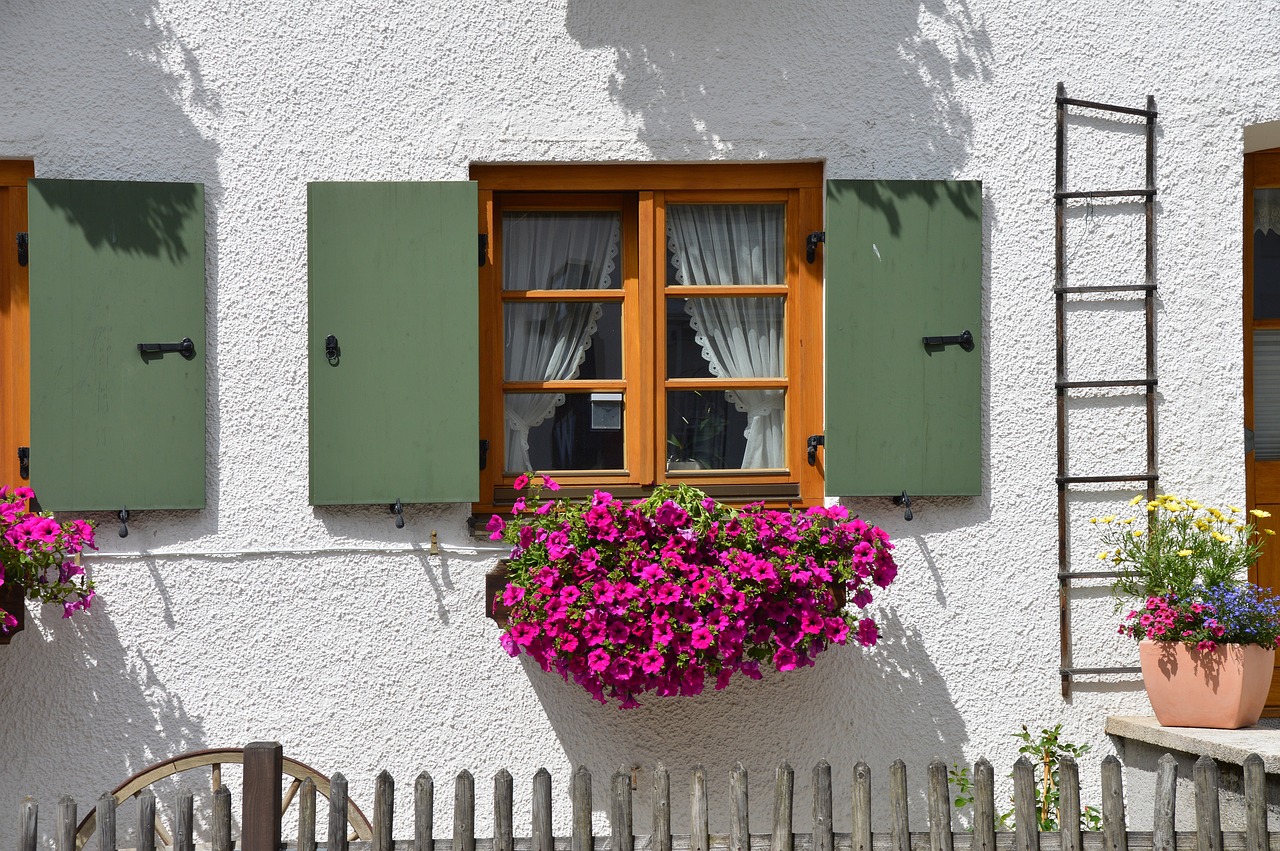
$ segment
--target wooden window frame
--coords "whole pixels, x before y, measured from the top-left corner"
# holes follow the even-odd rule
[[[30,368],[29,289],[27,268],[18,264],[16,233],[27,231],[27,179],[34,177],[34,163],[29,160],[0,160],[0,412],[0,486],[30,486],[19,474],[18,447],[30,445]]]
[[[822,230],[823,182],[822,163],[734,164],[472,165],[470,177],[479,184],[479,229],[489,237],[490,257],[480,272],[480,434],[489,444],[488,462],[481,474],[481,501],[472,507],[477,514],[505,511],[515,496],[512,486],[516,473],[504,474],[503,387],[501,316],[504,302],[526,298],[501,291],[501,225],[503,209],[620,209],[623,214],[621,255],[622,290],[595,292],[624,303],[623,380],[574,381],[583,390],[627,389],[624,417],[627,473],[565,476],[561,495],[585,496],[598,486],[622,497],[643,496],[657,483],[687,481],[732,504],[761,500],[775,507],[803,507],[822,503],[824,488],[820,468],[807,464],[807,436],[822,433],[823,393],[823,308],[821,251],[812,263],[804,258],[807,233]],[[713,389],[725,379],[672,379],[665,376],[665,359],[658,344],[666,339],[666,298],[710,294],[708,288],[671,287],[658,277],[666,270],[665,210],[668,204],[781,202],[786,204],[786,286],[734,287],[735,296],[783,295],[786,299],[785,384],[787,389],[785,467],[781,472],[726,471],[668,474],[655,442],[666,434],[666,394],[671,389]],[[563,292],[556,291],[540,297],[564,301]],[[554,389],[565,389],[571,382],[556,382]]]

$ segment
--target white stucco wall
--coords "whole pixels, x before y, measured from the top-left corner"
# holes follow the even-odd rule
[[[1084,0],[919,0],[915,2],[724,0],[514,0],[461,3],[288,0],[252,5],[186,0],[12,0],[0,26],[0,157],[34,158],[38,176],[202,181],[206,186],[208,281],[208,509],[137,514],[123,540],[111,515],[99,516],[102,554],[90,561],[101,593],[91,618],[69,622],[32,609],[26,631],[0,651],[0,845],[11,846],[20,797],[37,795],[47,817],[64,792],[88,803],[135,769],[184,750],[277,738],[291,756],[351,778],[353,798],[371,807],[373,774],[389,768],[406,799],[420,769],[436,776],[438,823],[451,824],[452,773],[469,767],[482,794],[478,831],[487,831],[489,777],[506,766],[523,800],[537,766],[552,770],[563,831],[570,766],[588,765],[600,790],[617,766],[667,764],[680,801],[694,762],[709,770],[714,832],[726,830],[727,771],[739,759],[751,770],[755,825],[765,830],[773,766],[787,758],[797,768],[797,829],[808,830],[808,771],[819,757],[831,760],[841,802],[858,758],[870,763],[880,802],[890,761],[907,760],[921,820],[924,763],[990,757],[1000,778],[1016,756],[1013,731],[1064,722],[1068,738],[1108,753],[1103,716],[1147,711],[1136,679],[1079,683],[1070,703],[1059,696],[1055,517],[1053,251],[1054,84],[1062,79],[1073,96],[1136,105],[1158,98],[1159,456],[1164,487],[1226,502],[1243,500],[1240,273],[1242,128],[1280,118],[1280,12],[1263,4]],[[470,162],[823,159],[829,178],[982,178],[985,187],[984,494],[976,499],[917,499],[911,524],[885,499],[848,503],[897,539],[901,574],[880,608],[885,641],[874,651],[833,648],[813,668],[622,713],[505,655],[482,608],[483,575],[494,553],[470,551],[465,506],[409,507],[400,531],[382,508],[314,509],[307,505],[305,187],[308,180],[465,179]],[[1116,216],[1101,208],[1071,214],[1071,273],[1141,277],[1141,212]],[[1071,124],[1070,180],[1074,187],[1134,185],[1141,177],[1140,134],[1087,118]],[[1140,310],[1072,310],[1072,370],[1134,372],[1141,361]],[[1142,465],[1140,404],[1083,404],[1072,424],[1072,454],[1091,469]],[[1117,640],[1106,593],[1077,593],[1076,664],[1129,664],[1137,653]],[[1095,551],[1084,519],[1108,504],[1084,500],[1074,522],[1082,567]],[[363,553],[424,544],[437,530],[443,555]],[[528,805],[517,807],[517,833],[528,833]],[[1097,761],[1088,762],[1084,778],[1096,791]],[[642,795],[636,825],[649,823]]]

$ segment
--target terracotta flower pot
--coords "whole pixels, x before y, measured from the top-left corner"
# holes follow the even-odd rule
[[[1158,721],[1163,726],[1198,727],[1232,729],[1253,725],[1258,721],[1265,704],[1273,672],[1275,649],[1253,645],[1225,644],[1212,651],[1203,651],[1184,643],[1143,640],[1139,646],[1144,685]]]

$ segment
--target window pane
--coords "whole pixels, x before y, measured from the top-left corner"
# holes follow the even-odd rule
[[[784,351],[784,298],[667,298],[667,376],[673,378],[700,377],[741,378],[779,378],[785,376]]]
[[[504,304],[504,380],[556,380],[605,378],[622,379],[622,336],[621,325],[622,305],[618,303],[561,302],[530,302]]]
[[[620,238],[620,214],[613,212],[505,212],[502,220],[503,290],[574,289],[608,289],[622,286],[617,262]]]
[[[668,254],[667,285],[785,285],[785,204],[744,204],[698,205],[671,204],[666,207]]]
[[[1254,190],[1254,255],[1253,259],[1254,319],[1267,319],[1280,318],[1280,189]]]
[[[505,473],[517,473],[544,470],[620,470],[624,468],[624,430],[622,393],[505,393]]]
[[[727,391],[669,391],[667,395],[667,472],[705,470],[785,468],[784,443],[784,416],[785,390],[738,389]]]

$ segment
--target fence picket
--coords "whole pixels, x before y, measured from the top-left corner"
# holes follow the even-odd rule
[[[475,811],[474,780],[473,775],[465,769],[458,773],[455,783],[454,826],[452,851],[475,851],[474,819]]]
[[[1208,756],[1201,756],[1194,765],[1193,774],[1194,779],[1197,832],[1197,851],[1222,851],[1222,839],[1220,814],[1218,769],[1216,762]]]
[[[1057,816],[1063,851],[1081,851],[1082,846],[1081,829],[1081,811],[1078,764],[1071,755],[1064,755],[1059,762],[1059,806]]]
[[[394,780],[385,768],[375,777],[374,790],[373,851],[392,851],[392,844],[394,813]]]
[[[1127,837],[1123,788],[1122,767],[1118,759],[1113,755],[1109,755],[1103,759],[1101,769],[1101,786],[1104,850],[1109,851],[1127,851]]]
[[[634,841],[631,785],[629,773],[621,770],[612,777],[611,824],[612,851],[634,851]]]
[[[347,780],[341,772],[334,774],[330,781],[330,793],[329,797],[330,805],[328,819],[328,842],[326,851],[348,851],[348,787]]]
[[[709,851],[710,838],[709,833],[709,821],[705,771],[704,766],[698,765],[693,768],[691,774],[690,799],[691,812],[690,833],[690,851]]]
[[[194,851],[193,819],[194,813],[194,802],[193,795],[190,789],[184,786],[178,790],[175,818],[174,845],[174,851]]]
[[[98,800],[96,807],[95,817],[99,851],[116,851],[117,845],[116,820],[116,802],[114,796],[108,792],[104,792]]]
[[[156,801],[154,793],[149,789],[138,795],[138,812],[137,851],[155,851]],[[75,845],[70,845],[67,849],[73,849]]]
[[[852,799],[851,851],[872,851],[871,811],[871,785],[870,770],[865,762],[859,761],[854,765],[854,779]]]
[[[55,851],[75,851],[75,837],[77,821],[77,806],[75,800],[69,796],[64,796],[59,800],[56,826],[55,843]],[[152,796],[153,808],[153,819],[154,817],[154,796]]]
[[[414,851],[434,851],[433,815],[434,797],[434,783],[430,774],[422,770],[415,780],[414,795],[415,817]]]
[[[225,785],[219,785],[214,793],[213,798],[211,833],[211,843],[212,851],[231,851],[231,794]],[[330,844],[329,848],[334,850],[335,846]]]
[[[553,851],[552,812],[551,777],[546,768],[541,768],[534,774],[533,785],[532,818],[532,851]]]
[[[930,851],[953,851],[953,841],[949,790],[946,764],[940,760],[934,760],[928,767],[928,787],[927,798],[930,841]]]
[[[1039,824],[1035,785],[1034,767],[1024,754],[1017,761],[1013,768],[1015,827],[1015,848],[1019,851],[1039,851]]]
[[[833,807],[831,765],[823,758],[815,766],[813,772],[813,851],[834,851],[834,832],[832,814]]]
[[[896,760],[890,765],[889,776],[890,824],[890,851],[911,851],[910,843],[907,780],[905,763],[901,760]]]
[[[21,801],[19,815],[19,840],[18,851],[35,851],[37,844],[38,818],[38,804],[32,797],[26,797]]]
[[[747,771],[742,763],[738,761],[730,773],[730,820],[729,851],[750,851],[749,796]]]
[[[308,777],[301,784],[299,795],[298,838],[298,851],[316,851],[316,787],[314,781]]]
[[[970,846],[971,851],[995,851],[996,841],[995,832],[994,781],[994,770],[989,761],[980,757],[974,764],[973,775],[973,828]]]
[[[572,786],[571,851],[593,851],[592,832],[592,778],[587,768],[580,765],[573,775]]]
[[[514,800],[514,787],[512,775],[505,769],[501,769],[494,775],[494,851],[514,851],[514,825],[513,820]]]
[[[670,811],[670,791],[669,774],[663,763],[657,763],[654,773],[653,824],[651,838],[652,851],[672,851],[672,841]]]
[[[1158,760],[1155,793],[1153,823],[1153,851],[1176,851],[1176,799],[1177,761],[1167,752]]]
[[[1243,788],[1246,810],[1246,851],[1270,851],[1267,816],[1265,766],[1261,757],[1257,753],[1247,756],[1243,764]]]
[[[793,816],[794,772],[788,761],[784,761],[776,770],[775,781],[775,797],[773,815],[772,851],[793,851],[794,841]]]

